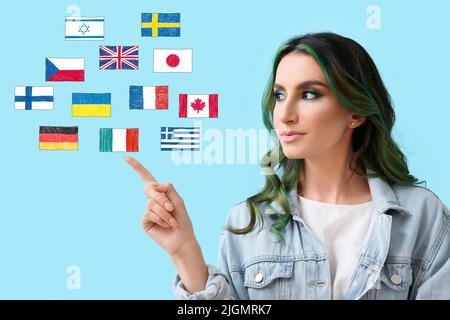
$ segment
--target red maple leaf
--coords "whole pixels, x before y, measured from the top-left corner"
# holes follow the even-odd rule
[[[193,102],[191,103],[191,107],[198,113],[203,110],[203,109],[206,105],[207,104],[200,99],[198,98]]]

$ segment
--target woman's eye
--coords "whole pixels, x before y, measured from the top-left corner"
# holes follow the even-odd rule
[[[320,98],[320,94],[316,93],[318,92],[310,91],[305,91],[303,94],[303,99],[308,100],[313,100],[318,98],[319,96]]]
[[[301,98],[305,100],[314,100],[320,97],[322,95],[318,93],[318,92],[310,90],[309,90],[302,92],[302,96]],[[285,100],[286,98],[286,97],[284,93],[280,91],[275,91],[273,94],[275,98],[275,100],[279,102]]]
[[[280,101],[284,99],[284,94],[282,92],[276,91],[278,92],[274,92],[274,96],[277,101]]]

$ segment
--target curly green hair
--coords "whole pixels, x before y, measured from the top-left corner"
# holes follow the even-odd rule
[[[279,48],[275,56],[271,75],[266,86],[262,102],[263,120],[267,129],[273,134],[273,110],[276,102],[273,89],[277,68],[283,57],[292,52],[301,52],[312,56],[322,69],[330,89],[333,94],[344,108],[357,115],[366,117],[366,121],[360,126],[354,129],[352,136],[353,157],[349,163],[349,167],[352,173],[368,178],[381,177],[390,184],[403,185],[409,186],[423,183],[409,173],[406,157],[391,136],[392,129],[395,121],[395,115],[389,94],[373,61],[370,56],[363,47],[353,40],[333,33],[311,33],[290,39]],[[251,232],[259,219],[261,228],[264,223],[259,205],[265,203],[278,202],[284,211],[279,214],[269,230],[284,240],[284,231],[291,218],[289,202],[287,195],[292,188],[297,187],[302,190],[300,179],[304,159],[289,159],[284,155],[280,144],[276,143],[274,147],[266,153],[263,159],[270,159],[275,152],[279,154],[278,172],[265,176],[265,185],[261,191],[246,199],[246,204],[249,210],[250,218],[249,224],[245,228],[237,229],[227,225],[225,229],[236,234],[245,234]],[[270,170],[272,163],[262,160],[260,164],[264,171]],[[366,168],[373,169],[375,173],[366,174]]]

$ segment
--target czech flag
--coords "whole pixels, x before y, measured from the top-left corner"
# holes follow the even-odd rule
[[[85,82],[85,65],[84,58],[46,58],[46,81],[59,82]]]

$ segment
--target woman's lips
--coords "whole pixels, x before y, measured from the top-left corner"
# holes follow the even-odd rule
[[[295,141],[301,138],[305,135],[304,133],[294,132],[282,132],[280,136],[280,138],[282,141],[283,142],[290,142]]]

